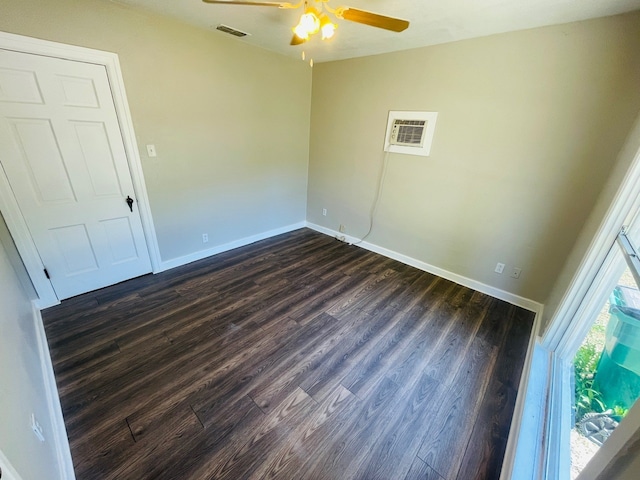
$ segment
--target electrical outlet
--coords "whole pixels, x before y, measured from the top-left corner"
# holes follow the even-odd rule
[[[496,272],[494,273],[502,274],[504,270],[505,266],[505,264],[503,263],[497,263],[497,264],[494,271]]]
[[[34,413],[32,413],[31,416],[31,427],[33,431],[36,436],[41,442],[45,441],[43,429],[42,427],[37,420]]]
[[[149,157],[156,157],[157,155],[155,145],[149,144],[150,145],[146,145],[148,156]]]
[[[209,241],[208,237],[208,233],[207,235],[206,233],[202,235],[202,241],[203,243],[207,243]]]
[[[339,228],[339,232],[344,233],[346,229],[346,227],[342,224],[340,224]]]
[[[511,277],[517,279],[519,279],[521,273],[521,269],[516,267],[514,267],[512,274],[511,272]]]
[[[324,208],[322,210],[322,215],[325,216],[327,215],[327,210],[328,209]]]

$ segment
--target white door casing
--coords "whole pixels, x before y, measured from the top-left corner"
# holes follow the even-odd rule
[[[138,209],[129,206],[124,200],[135,195],[106,72],[103,66],[4,50],[0,50],[0,140],[1,162],[35,244],[47,270],[59,299],[64,299],[152,271]]]
[[[144,237],[151,259],[151,263],[154,272],[160,271],[160,255],[137,146],[118,59],[116,54],[46,41],[23,36],[0,32],[0,48],[18,52],[33,53],[38,55],[84,62],[102,66],[106,72],[119,127],[135,193],[130,195],[137,200],[134,207],[139,209],[144,233]],[[35,304],[40,308],[60,303],[50,283],[43,274],[44,265],[17,202],[4,170],[0,167],[0,207],[39,297]],[[95,133],[97,129],[85,129],[83,133]]]

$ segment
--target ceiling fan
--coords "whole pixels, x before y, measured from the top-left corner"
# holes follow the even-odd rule
[[[400,33],[409,27],[409,21],[370,12],[345,6],[338,7],[334,9],[330,7],[327,0],[302,0],[296,4],[285,2],[259,1],[231,0],[203,0],[204,3],[213,4],[242,5],[251,6],[274,7],[282,9],[295,9],[303,7],[303,12],[299,22],[293,29],[293,36],[290,45],[299,45],[309,40],[312,35],[321,32],[323,40],[333,37],[337,24],[333,23],[325,11],[337,18]]]

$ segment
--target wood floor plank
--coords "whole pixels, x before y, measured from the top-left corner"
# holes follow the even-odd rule
[[[477,472],[482,472],[483,478],[488,479],[499,478],[504,457],[495,453],[505,450],[511,422],[511,413],[515,405],[516,395],[515,390],[503,384],[494,377],[490,383],[488,389],[492,393],[483,403],[474,424],[474,428],[459,471],[456,479],[463,480],[475,476],[477,478]]]
[[[258,381],[248,394],[263,411],[267,412],[276,406],[298,386],[302,386],[304,382],[330,361],[335,346],[339,344],[345,339],[351,337],[358,324],[366,324],[370,319],[367,314],[355,315],[347,322],[335,322],[330,330],[324,335],[318,336],[317,340],[305,346],[304,350],[299,350],[296,354],[273,368]]]
[[[421,323],[421,319],[416,316],[406,315],[402,315],[396,309],[390,310],[398,315],[398,321],[387,334],[382,336],[378,342],[370,348],[364,357],[359,360],[341,381],[341,384],[359,396],[362,389],[371,383],[371,380],[377,378],[378,374],[388,368],[390,363],[399,355],[404,351],[406,345],[410,343],[420,329]]]
[[[349,408],[355,407],[359,401],[351,392],[339,384],[327,397],[311,415],[297,425],[289,437],[287,442],[283,444],[277,449],[271,449],[268,457],[259,468],[253,472],[251,478],[302,478],[307,470],[303,468],[308,459],[312,458],[331,440],[331,436],[325,431],[321,431],[323,425],[329,424],[334,428],[339,427],[339,423],[333,421],[335,417]]]
[[[70,438],[70,447],[73,454],[73,460],[76,477],[82,479],[86,478],[90,479],[109,478],[123,456],[128,454],[134,446],[135,442],[125,419],[123,418],[118,421],[110,424],[109,428],[99,436],[93,436],[89,438]]]
[[[413,462],[411,466],[409,471],[403,480],[444,480],[437,472],[430,467],[423,461],[420,458],[416,457]],[[468,478],[474,478],[473,476]]]
[[[392,406],[398,402],[398,385],[386,378],[382,378],[370,397],[362,401],[354,411],[349,411],[349,422],[336,422],[342,427],[337,431],[331,431],[331,425],[324,424],[321,430],[329,430],[333,439],[331,443],[317,453],[305,467],[303,478],[354,478],[354,474],[367,460],[371,445],[377,436],[378,430],[388,424],[389,418],[386,414]]]
[[[249,392],[257,377],[263,374],[269,367],[285,357],[293,354],[315,338],[314,334],[330,327],[334,320],[331,316],[325,315],[318,318],[316,322],[305,331],[299,328],[288,338],[286,348],[278,349],[274,343],[270,350],[263,344],[257,348],[245,348],[214,368],[200,367],[205,368],[205,372],[199,373],[197,367],[190,376],[182,375],[179,383],[171,384],[168,389],[151,388],[144,400],[138,403],[144,405],[144,414],[138,421],[151,423],[156,416],[171,408],[174,403],[187,399],[194,408],[199,417],[207,417],[209,411],[220,409],[223,404],[235,402]],[[271,339],[265,339],[272,343]]]
[[[175,444],[180,442],[181,438],[198,435],[204,428],[194,413],[187,405],[174,410],[171,414],[158,419],[157,428],[147,431],[136,431],[130,426],[136,441],[134,445],[122,454],[109,473],[109,478],[115,479],[126,478],[144,478],[147,473],[153,469],[161,457],[175,462],[180,462],[182,458],[176,457],[174,450]],[[130,468],[127,458],[132,455],[136,456],[135,474]]]
[[[527,311],[385,257],[303,228],[158,274],[144,276],[68,300],[42,313],[78,480],[131,479],[293,479],[328,480],[496,478],[500,470],[534,315]]]
[[[264,462],[268,456],[270,449],[278,446],[295,427],[300,422],[315,410],[317,403],[303,390],[299,388],[283,401],[278,409],[266,415],[249,434],[239,437],[237,443],[229,442],[218,455],[215,461],[208,465],[205,472],[208,478],[217,479],[233,479],[246,478]]]
[[[338,343],[327,355],[322,366],[310,372],[299,385],[317,401],[320,402],[324,399],[326,394],[334,388],[354,365],[361,360],[374,343],[373,339],[378,335],[384,336],[396,323],[400,317],[395,309],[389,308],[368,319],[369,321],[359,324],[357,328],[353,329],[348,337]],[[366,312],[361,312],[362,315],[367,316]]]
[[[235,441],[239,441],[263,421],[264,415],[246,396],[241,402],[234,404],[223,413],[227,415],[218,417],[210,423],[204,422],[205,428],[183,438],[177,442],[173,442],[171,455],[153,455],[154,462],[143,464],[138,461],[125,460],[117,470],[114,467],[113,479],[174,479],[188,479],[211,478],[198,472],[202,470],[208,470],[225,447]]]
[[[424,439],[417,455],[444,478],[455,478],[459,470],[473,429],[473,425],[489,382],[496,357],[495,347],[491,346],[480,338],[476,338],[466,356],[465,368],[460,369],[449,387],[437,401],[439,408],[433,412],[433,418],[424,433]],[[442,452],[449,452],[446,456]]]
[[[416,425],[423,425],[429,422],[429,418],[433,413],[430,408],[433,403],[441,394],[443,387],[440,383],[424,372],[411,387],[402,389],[402,394],[406,399],[392,414],[392,419],[387,427],[377,437],[370,451],[370,461],[362,463],[355,477],[376,480],[384,480],[392,478],[402,478],[409,472],[412,461],[416,456],[421,445],[423,437],[422,431],[416,428]]]

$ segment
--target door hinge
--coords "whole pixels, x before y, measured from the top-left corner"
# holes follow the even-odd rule
[[[47,279],[50,279],[50,276],[48,271],[45,267],[44,269],[44,273]]]

